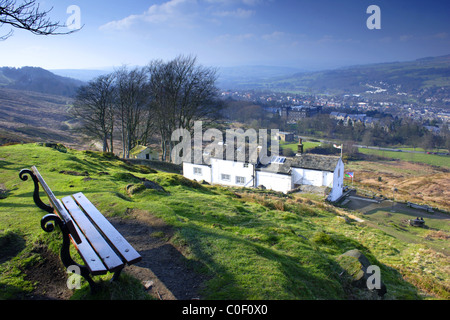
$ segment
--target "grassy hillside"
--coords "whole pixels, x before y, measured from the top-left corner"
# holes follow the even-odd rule
[[[50,141],[57,141],[69,145],[82,145],[81,134],[72,130],[75,122],[69,113],[72,103],[72,99],[62,96],[45,94],[34,92],[9,89],[3,89],[0,84],[0,144],[11,142],[27,142]]]
[[[373,264],[380,266],[382,279],[388,290],[385,299],[449,298],[449,287],[448,257],[427,247],[426,241],[412,243],[388,234],[373,226],[341,217],[345,212],[326,203],[319,197],[294,195],[289,196],[269,191],[224,188],[219,186],[202,185],[175,174],[154,171],[142,166],[133,166],[100,153],[84,152],[62,148],[58,150],[31,144],[0,147],[0,246],[0,299],[27,297],[36,287],[49,285],[30,281],[29,274],[42,259],[42,247],[48,247],[51,252],[57,252],[59,245],[58,233],[46,234],[40,229],[39,222],[44,213],[32,202],[32,182],[22,182],[18,177],[20,169],[36,165],[57,197],[82,191],[108,218],[117,217],[134,220],[138,225],[150,217],[158,217],[174,230],[172,235],[161,231],[147,235],[149,239],[157,237],[175,247],[183,255],[184,263],[204,280],[198,295],[208,299],[364,299],[371,297],[361,290],[350,286],[350,280],[339,264],[339,256],[349,250],[359,248]],[[119,288],[109,288],[104,298],[119,299],[145,299],[141,284],[130,276],[119,282]],[[165,191],[146,189],[137,177],[157,182]],[[73,297],[93,299],[85,286]],[[442,246],[448,246],[448,241],[442,240]],[[168,269],[173,261],[167,261]]]

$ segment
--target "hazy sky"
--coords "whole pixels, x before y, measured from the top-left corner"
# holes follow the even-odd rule
[[[289,66],[305,69],[322,69],[340,66],[369,63],[411,60],[423,57],[450,54],[450,1],[446,0],[289,0],[169,0],[149,1],[137,0],[117,1],[95,0],[38,0],[43,9],[53,8],[50,16],[64,24],[69,17],[67,10],[70,5],[77,5],[80,9],[80,18],[84,28],[77,33],[61,36],[36,36],[17,29],[13,36],[5,41],[0,41],[0,66],[37,66],[50,69],[98,68],[123,65],[144,65],[154,59],[170,59],[180,54],[192,54],[197,56],[200,63],[205,65],[224,66],[256,65]],[[365,23],[370,16],[366,11],[370,5],[378,5],[381,10],[381,30],[369,30]],[[5,25],[0,28],[0,35],[8,34],[10,27]]]

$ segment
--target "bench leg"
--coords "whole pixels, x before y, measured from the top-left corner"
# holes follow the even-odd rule
[[[63,242],[60,253],[61,260],[64,266],[68,268],[72,266],[76,266],[80,271],[80,275],[90,284],[91,293],[96,293],[97,289],[97,285],[90,276],[90,272],[88,268],[75,262],[72,258],[70,254],[70,243],[69,232],[67,229],[66,225],[57,215],[53,214],[48,214],[41,219],[41,226],[44,231],[49,232],[54,231],[54,224],[50,223],[52,221],[59,226],[62,233],[63,238]]]
[[[116,281],[118,280],[121,273],[123,269],[123,268],[120,269],[114,272],[114,274],[111,280],[111,282]]]

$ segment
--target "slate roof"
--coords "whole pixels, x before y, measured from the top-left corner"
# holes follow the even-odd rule
[[[332,156],[312,154],[303,154],[290,158],[286,158],[285,163],[274,163],[270,161],[271,156],[260,158],[257,165],[256,170],[284,174],[290,174],[291,168],[300,168],[323,171],[334,172],[340,158],[336,156]],[[226,151],[224,150],[222,157],[219,157],[214,154],[208,156],[212,158],[221,159],[226,160]],[[244,163],[249,163],[256,164],[255,162],[249,161],[248,148],[247,150]],[[235,157],[239,153],[243,153],[242,150],[235,150],[236,152]],[[202,162],[196,164],[206,164]]]
[[[150,148],[149,147],[141,145],[139,145],[135,146],[131,151],[130,149],[130,154],[132,155],[136,155],[141,153],[141,152],[145,151]]]
[[[302,154],[292,159],[291,166],[295,168],[303,168],[308,169],[325,171],[334,172],[340,158],[335,156],[331,156],[311,154]]]
[[[284,163],[273,163],[271,162],[265,165],[264,165],[260,163],[257,168],[256,170],[261,171],[276,173],[285,174],[290,174],[291,166],[292,159],[287,157]]]
[[[275,173],[286,174],[290,174],[291,168],[300,168],[323,171],[334,172],[340,158],[335,156],[331,156],[311,154],[301,154],[303,155],[296,156],[292,158],[286,158],[286,160],[283,164],[277,163],[270,163],[266,165],[259,164],[257,168],[258,171],[263,171]],[[267,163],[268,161],[264,162]]]
[[[244,148],[240,148],[234,147],[234,155],[229,159],[227,157],[227,150],[225,145],[223,148],[223,154],[221,155],[217,155],[213,152],[210,156],[210,158],[213,158],[223,160],[228,160],[239,162],[255,164],[257,163],[257,150],[255,149],[250,148],[246,147]],[[249,153],[252,152],[252,154]]]
[[[235,143],[234,148],[234,155],[232,155],[230,160],[227,157],[227,150],[226,145],[219,145],[219,148],[222,148],[222,154],[216,154],[213,148],[211,153],[207,153],[206,150],[202,150],[202,158],[200,162],[196,162],[194,154],[195,149],[192,150],[191,155],[191,163],[202,165],[210,165],[204,162],[207,159],[211,159],[228,160],[233,161],[253,164],[257,164],[258,157],[256,149],[250,148],[247,146],[244,148],[237,147]],[[249,154],[251,150],[252,154]]]

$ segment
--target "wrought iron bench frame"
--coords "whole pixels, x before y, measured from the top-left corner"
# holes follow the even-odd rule
[[[41,220],[41,228],[47,232],[52,232],[57,224],[62,233],[62,246],[60,252],[60,257],[63,264],[68,270],[74,270],[73,266],[79,267],[80,275],[89,283],[92,294],[96,292],[98,287],[97,283],[92,280],[91,275],[98,275],[113,271],[112,281],[116,281],[126,264],[130,265],[138,262],[143,258],[81,192],[60,200],[55,197],[35,166],[30,169],[24,169],[20,171],[19,176],[21,180],[26,181],[30,175],[34,183],[33,200],[38,207],[48,213]],[[70,243],[72,243],[85,263],[85,265],[80,265],[73,260],[70,253]],[[41,185],[49,200],[50,204],[45,204],[41,199],[39,193],[39,185]]]

